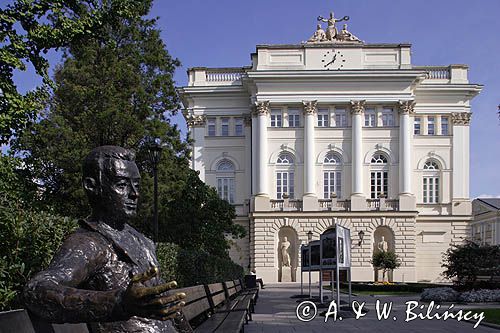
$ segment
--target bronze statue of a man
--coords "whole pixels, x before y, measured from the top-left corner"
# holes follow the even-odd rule
[[[83,186],[88,196],[92,211],[90,217],[80,223],[80,228],[70,235],[54,257],[48,269],[39,273],[26,285],[23,295],[27,308],[36,315],[50,322],[61,323],[86,322],[92,332],[177,332],[171,320],[185,303],[181,300],[186,296],[181,293],[166,294],[166,291],[176,286],[176,282],[164,283],[158,276],[158,263],[153,242],[127,224],[128,220],[136,214],[139,192],[140,173],[134,161],[134,154],[126,149],[114,146],[103,146],[94,149],[86,158],[83,165]]]

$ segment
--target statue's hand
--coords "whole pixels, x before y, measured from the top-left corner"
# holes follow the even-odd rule
[[[185,293],[177,293],[167,296],[160,296],[164,292],[177,287],[177,283],[173,281],[161,285],[150,287],[145,287],[142,283],[158,275],[158,267],[153,267],[145,272],[132,276],[130,283],[122,296],[121,306],[124,312],[132,316],[156,319],[161,320],[167,320],[176,316],[178,311],[186,304],[182,300],[186,297]]]

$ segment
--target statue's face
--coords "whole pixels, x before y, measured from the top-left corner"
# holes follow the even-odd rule
[[[287,237],[285,235],[284,239],[285,243],[287,241]]]
[[[101,188],[102,202],[104,210],[114,219],[118,218],[123,219],[128,219],[136,215],[139,192],[140,174],[135,162],[117,159],[111,159],[107,161],[109,166],[103,174]]]

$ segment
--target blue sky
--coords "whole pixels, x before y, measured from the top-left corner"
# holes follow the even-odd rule
[[[500,122],[497,115],[497,106],[500,102],[500,18],[500,0],[478,0],[474,1],[458,0],[375,0],[338,0],[334,1],[316,0],[255,0],[251,1],[231,0],[156,0],[151,15],[159,17],[158,25],[162,32],[162,36],[171,54],[182,62],[182,66],[176,71],[175,79],[178,86],[186,85],[187,80],[186,69],[194,66],[219,67],[244,66],[250,64],[250,53],[254,52],[257,44],[299,43],[308,38],[314,32],[317,15],[327,16],[332,9],[338,17],[350,15],[349,30],[367,43],[395,43],[408,42],[412,44],[412,62],[416,65],[435,65],[466,64],[470,66],[469,75],[470,82],[484,85],[483,92],[472,101],[473,118],[471,124],[471,198],[481,195],[500,196]],[[17,76],[19,84],[24,89],[30,89],[36,81],[29,72]],[[184,132],[186,127],[182,117],[174,117]],[[53,52],[50,57],[54,65],[58,57]],[[0,0],[3,6],[7,1]]]

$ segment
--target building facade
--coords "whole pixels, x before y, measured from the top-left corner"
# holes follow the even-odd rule
[[[472,240],[481,244],[496,245],[500,245],[500,198],[476,198],[472,203],[473,220],[472,225]]]
[[[285,237],[290,244],[291,280],[300,280],[300,244],[307,241],[308,231],[316,238],[329,227],[338,224],[350,228],[352,237],[352,276],[354,281],[372,281],[378,277],[369,260],[381,240],[402,259],[402,266],[393,273],[393,281],[440,281],[442,253],[453,243],[457,243],[469,236],[472,217],[469,193],[469,130],[471,114],[470,100],[481,91],[481,85],[468,83],[466,65],[434,66],[414,66],[411,61],[411,44],[364,44],[344,28],[340,33],[329,20],[326,34],[320,26],[309,41],[295,45],[257,45],[250,66],[238,68],[192,68],[188,70],[189,84],[179,90],[185,109],[184,115],[194,142],[191,168],[199,171],[201,179],[216,188],[221,197],[235,205],[238,217],[234,221],[248,229],[247,238],[235,241],[231,254],[233,260],[256,271],[267,282],[282,280],[283,265],[279,247]]]

